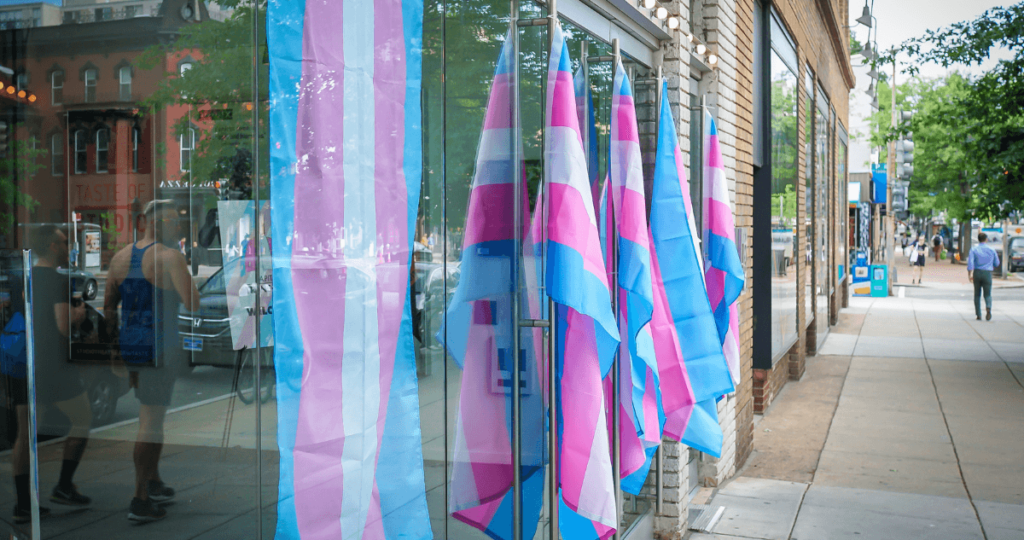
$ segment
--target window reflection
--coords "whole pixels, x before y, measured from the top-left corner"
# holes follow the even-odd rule
[[[797,108],[797,76],[773,48],[771,55],[771,159],[772,181],[772,295],[773,357],[784,353],[796,338],[796,278],[797,262],[793,254],[799,252],[794,243],[796,237],[798,157]]]

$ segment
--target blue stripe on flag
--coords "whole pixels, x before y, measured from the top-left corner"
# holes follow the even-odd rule
[[[384,530],[387,538],[418,539],[432,538],[424,481],[422,445],[414,341],[412,333],[411,298],[407,293],[400,327],[386,419],[379,457],[377,474]],[[421,86],[423,0],[402,0],[402,8],[406,63],[406,86],[404,110],[404,125],[403,172],[407,189],[408,240],[411,246],[414,241],[414,232],[419,203],[422,171],[420,90]],[[410,248],[408,264],[414,250]]]
[[[700,451],[716,457],[721,457],[723,438],[717,415],[717,404],[715,399],[708,399],[695,404],[683,438],[682,442]],[[693,380],[693,374],[690,379]]]
[[[298,102],[298,90],[301,79],[305,3],[271,0],[268,6],[267,28],[270,62],[269,70],[270,88],[270,145],[272,237],[277,240],[272,246],[275,290],[273,297],[275,346],[274,357],[277,386],[276,396],[278,420],[277,437],[280,452],[276,538],[286,539],[299,537],[294,498],[294,449],[299,409],[299,397],[303,368],[303,347],[295,307],[291,273],[291,245],[294,226],[294,196]]]
[[[547,281],[551,290],[551,295],[557,303],[572,307],[581,313],[595,319],[595,332],[599,352],[606,351],[613,352],[618,343],[616,325],[610,320],[603,324],[594,317],[606,311],[610,316],[610,301],[607,290],[597,277],[584,268],[583,257],[578,251],[557,242],[548,240]],[[612,365],[613,355],[600,356],[601,377],[606,377]],[[581,279],[566,279],[570,276],[583,278]],[[609,329],[616,330],[615,334],[610,333]]]

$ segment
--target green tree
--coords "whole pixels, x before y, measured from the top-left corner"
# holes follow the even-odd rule
[[[4,157],[0,158],[0,201],[6,205],[10,211],[4,212],[0,224],[0,234],[9,234],[12,230],[17,208],[26,208],[30,213],[40,204],[18,187],[31,182],[37,173],[45,167],[43,157],[47,156],[47,150],[39,149],[38,141],[33,138],[26,140],[15,139],[10,141]]]
[[[899,48],[879,58],[879,65],[891,64],[899,53],[908,56],[910,61],[904,71],[909,74],[917,74],[920,63],[935,63],[945,67],[956,65],[978,65],[989,58],[994,47],[1006,47],[1012,58],[1000,60],[996,67],[973,80],[961,79],[942,103],[933,103],[932,113],[916,119],[906,129],[919,129],[929,124],[951,130],[947,137],[951,144],[960,145],[964,161],[970,167],[963,169],[965,186],[970,188],[970,198],[963,207],[951,207],[955,211],[990,217],[1004,217],[1011,211],[1024,210],[1024,2],[1012,6],[990,9],[974,20],[960,22],[939,30],[930,30],[923,36],[906,41]]]
[[[222,6],[233,10],[224,22],[210,20],[182,27],[178,36],[170,44],[153,46],[139,57],[138,64],[141,69],[160,69],[168,55],[191,55],[194,59],[192,68],[183,73],[167,72],[156,89],[143,104],[151,110],[158,110],[175,105],[186,106],[189,111],[170,127],[178,137],[196,127],[196,143],[189,172],[182,174],[184,180],[196,183],[223,181],[236,198],[249,198],[251,191],[253,136],[266,137],[268,122],[266,84],[261,84],[254,102],[253,85],[253,57],[263,58],[265,46],[265,3],[254,4],[237,0],[220,1]],[[260,163],[261,199],[269,195],[269,154],[265,140],[261,140]],[[262,45],[255,51],[253,47],[253,17],[259,17],[257,43]],[[260,81],[268,81],[267,66],[261,63],[258,68]],[[253,130],[253,107],[259,110],[259,130]]]

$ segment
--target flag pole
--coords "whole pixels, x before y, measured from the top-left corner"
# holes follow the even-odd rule
[[[513,247],[511,273],[513,294],[511,296],[512,318],[512,386],[511,390],[512,420],[511,441],[513,477],[512,488],[513,495],[512,506],[512,540],[522,540],[522,491],[521,464],[522,460],[521,397],[522,374],[520,367],[520,340],[519,259],[522,243],[521,203],[522,175],[517,136],[512,136],[509,142],[513,159],[513,182],[515,186],[513,200],[514,209],[513,216]],[[518,57],[519,47],[518,24],[519,0],[510,0],[510,38],[512,42],[512,60],[510,68],[513,75],[510,96],[510,114],[513,120],[513,133],[518,133],[519,124],[518,113],[519,95],[518,78],[519,72]]]
[[[656,452],[656,487],[655,516],[662,515],[663,503],[663,481],[664,477],[663,472],[664,467],[663,450],[663,440],[659,442]],[[663,69],[661,65],[657,66],[656,90],[656,96],[654,112],[655,120],[655,149],[656,155],[660,136],[661,105],[664,98],[663,93]]]
[[[549,505],[549,519],[551,530],[551,538],[555,540],[559,539],[559,487],[560,481],[558,443],[558,393],[559,387],[557,377],[557,319],[554,302],[549,293],[548,298],[548,338],[549,418],[549,453],[550,475],[548,501]],[[548,0],[548,49],[550,54],[553,48],[555,34],[558,30],[558,15],[557,0]],[[550,206],[551,202],[550,190],[545,190],[546,199],[544,207],[546,213],[551,212]],[[544,178],[545,188],[550,186],[551,178]],[[586,51],[586,42],[584,41],[582,50]],[[545,215],[546,225],[549,215]],[[581,131],[590,131],[583,128]]]
[[[620,357],[618,347],[616,347],[612,369],[612,464],[616,506],[615,511],[617,517],[622,509],[621,468],[620,464],[621,456],[620,407]],[[612,311],[618,320],[618,297],[617,274],[618,244],[617,239],[610,243],[612,274],[615,278],[610,284]],[[620,54],[620,43],[618,38],[614,38],[612,42],[613,54],[613,73],[621,59]],[[612,194],[609,193],[608,202],[609,206],[608,211],[614,215]],[[616,524],[613,540],[620,540],[619,522]],[[614,229],[608,231],[609,236],[615,234]]]

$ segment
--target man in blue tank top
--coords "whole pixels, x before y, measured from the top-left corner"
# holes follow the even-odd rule
[[[178,249],[164,245],[165,237],[174,242],[178,215],[171,200],[153,200],[145,206],[138,224],[143,231],[142,238],[118,252],[112,259],[107,279],[104,308],[109,327],[117,329],[116,348],[130,373],[130,384],[140,402],[139,431],[134,452],[136,475],[136,490],[129,509],[128,520],[141,523],[157,520],[167,516],[161,504],[174,499],[174,490],[163,483],[157,467],[163,445],[164,419],[173,391],[176,372],[187,359],[180,347],[177,323],[179,304],[184,303],[192,312],[199,309],[200,297],[183,255]]]

